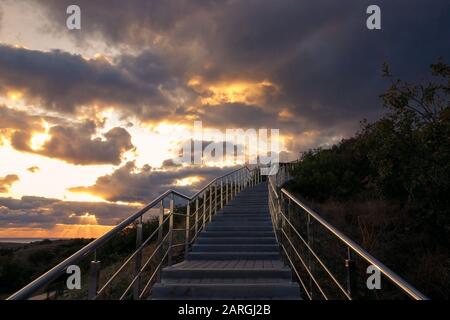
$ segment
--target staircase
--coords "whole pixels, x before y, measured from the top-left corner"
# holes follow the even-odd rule
[[[180,263],[163,269],[161,281],[153,286],[151,298],[159,300],[170,299],[300,299],[300,290],[298,284],[292,281],[291,269],[282,262],[274,232],[268,206],[268,192],[266,183],[260,183],[254,187],[245,189],[240,193],[213,217],[212,221],[201,234],[189,253],[186,260]]]
[[[94,240],[10,296],[7,300],[19,300],[30,299],[56,287],[60,288],[70,266],[83,264],[90,260],[88,284],[84,297],[91,300],[106,299],[156,299],[284,299],[354,299],[360,296],[354,281],[359,277],[359,281],[365,284],[366,278],[358,274],[357,270],[364,270],[370,265],[376,267],[391,284],[387,292],[392,296],[392,287],[399,293],[416,300],[427,300],[428,298],[374,257],[282,186],[289,178],[289,173],[295,163],[281,163],[277,174],[263,178],[259,167],[251,168],[244,166],[214,179],[192,196],[187,196],[175,190],[167,190],[137,212],[131,215],[102,236]],[[120,263],[106,265],[101,263],[96,252],[125,230],[136,233],[136,247],[131,246],[129,255]],[[152,233],[144,238],[143,229],[143,216],[159,208],[158,225]],[[318,253],[316,245],[324,239],[328,241],[324,245],[333,250],[338,246],[345,249],[332,254],[333,261],[323,262],[327,255]],[[186,259],[182,262],[172,266],[174,247],[185,249],[177,252],[178,257],[185,253]],[[123,282],[118,282],[126,271],[132,271],[130,281],[123,290]],[[114,272],[108,269],[109,278],[102,279],[100,270],[113,267]],[[63,293],[57,298],[70,300],[75,295]],[[185,213],[175,208],[175,203],[185,204]],[[174,235],[174,231],[185,231],[184,239]],[[292,211],[298,216],[294,225],[291,217]],[[381,295],[377,293],[372,296],[361,297],[378,299]],[[345,279],[341,279],[342,268],[345,264]],[[307,265],[303,262],[313,258],[315,262]],[[178,215],[177,225],[174,229],[174,215]],[[283,255],[288,266],[281,261],[280,250]],[[306,234],[298,231],[301,226],[306,229]],[[300,286],[292,281],[293,273]],[[180,226],[180,215],[186,220]],[[159,274],[161,280],[155,283]],[[224,204],[224,208],[217,211]]]

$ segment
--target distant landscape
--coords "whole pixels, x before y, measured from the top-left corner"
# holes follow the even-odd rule
[[[19,242],[26,239],[20,239],[14,240],[12,238],[10,242],[0,242],[0,299],[3,299],[30,282],[43,273],[72,254],[91,241],[91,239],[86,239],[44,240],[27,243]]]

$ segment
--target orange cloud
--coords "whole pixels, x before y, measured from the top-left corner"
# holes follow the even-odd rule
[[[11,174],[4,177],[0,177],[0,193],[7,193],[10,189],[12,185],[13,184],[18,181],[19,181],[19,177],[18,176],[14,174]]]
[[[277,94],[279,91],[278,87],[272,82],[265,80],[260,82],[250,81],[226,81],[210,84],[204,83],[201,77],[195,76],[188,81],[187,85],[199,93],[201,97],[199,101],[203,104],[212,105],[216,105],[228,103],[260,104],[263,104],[267,95]]]

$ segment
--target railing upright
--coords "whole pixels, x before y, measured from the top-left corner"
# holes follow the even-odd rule
[[[191,219],[190,212],[190,202],[188,201],[186,209],[185,226],[185,258],[187,258],[189,252],[190,236],[190,217]]]
[[[220,208],[223,209],[224,204],[223,189],[223,182],[221,179],[220,184]]]
[[[89,279],[88,294],[88,299],[91,300],[95,298],[97,294],[99,285],[99,278],[100,274],[101,262],[97,260],[97,255],[95,251],[94,256],[94,258],[90,263]]]
[[[169,228],[169,235],[168,254],[168,265],[170,266],[172,265],[173,237],[173,230],[174,210],[174,203],[173,194],[170,199],[170,205]]]
[[[197,196],[195,203],[195,230],[194,228],[195,233],[194,234],[196,238],[198,231],[198,218],[199,204],[199,200]]]
[[[135,259],[134,272],[134,276],[138,277],[133,286],[133,299],[135,300],[139,300],[140,288],[141,283],[140,282],[140,272],[142,260],[142,250],[138,250],[139,249],[142,244],[143,229],[142,218],[143,217],[141,217],[139,222],[136,227],[136,247],[137,253]]]
[[[212,184],[209,189],[210,206],[209,207],[209,222],[213,221],[212,220],[213,204],[213,199]]]
[[[347,292],[352,299],[356,299],[356,290],[355,286],[356,282],[355,276],[355,272],[354,267],[355,269],[355,263],[352,257],[352,253],[349,247],[347,247],[347,258],[345,259],[346,279]]]
[[[203,210],[202,221],[203,219],[202,224],[202,230],[206,229],[205,228],[206,222],[206,208],[207,202],[206,189],[203,193]]]
[[[226,177],[226,204],[228,204],[229,200],[229,184],[228,177]]]

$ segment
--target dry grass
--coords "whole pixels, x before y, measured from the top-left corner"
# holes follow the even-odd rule
[[[408,223],[409,207],[385,201],[379,200],[341,202],[330,200],[323,203],[310,203],[310,206],[344,233],[357,242],[370,253],[380,260],[420,290],[432,298],[439,299],[447,299],[450,295],[450,259],[449,252],[437,244],[432,249],[427,241],[430,235],[411,230]]]

